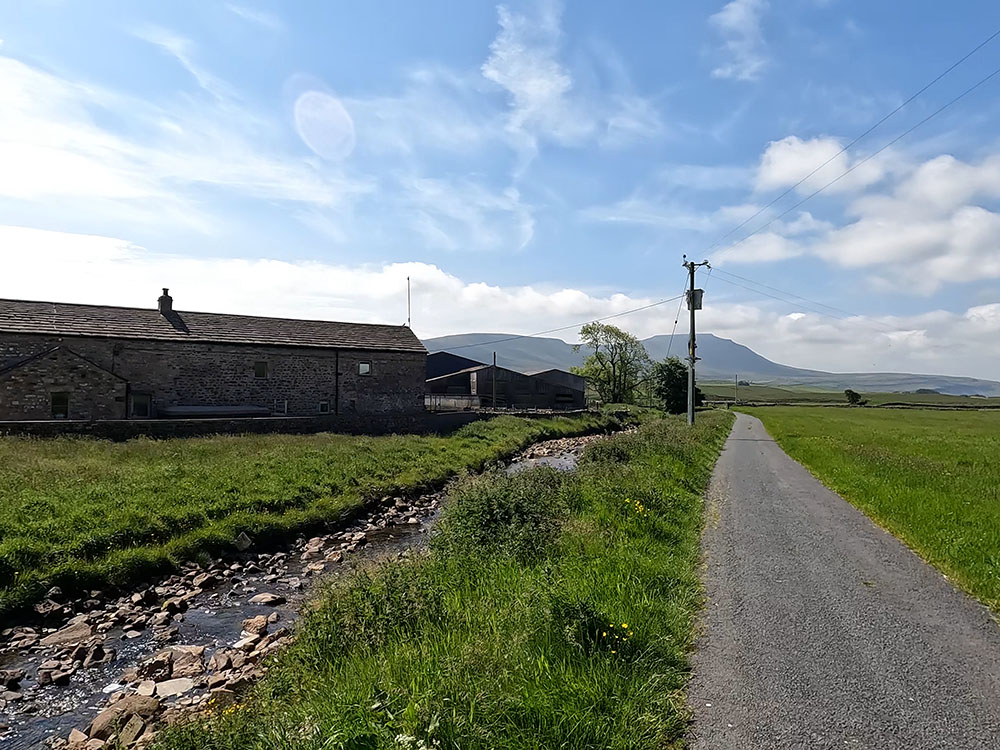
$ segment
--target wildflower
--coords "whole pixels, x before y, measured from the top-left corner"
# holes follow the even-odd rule
[[[627,629],[628,628],[628,624],[623,622],[622,627]]]

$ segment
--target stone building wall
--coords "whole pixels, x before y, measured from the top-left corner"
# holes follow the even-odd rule
[[[150,394],[154,409],[172,406],[259,406],[275,414],[294,416],[320,415],[323,402],[332,414],[419,414],[423,412],[425,353],[221,344],[79,337],[52,337],[35,335],[0,333],[0,366],[60,345],[127,380],[131,394]],[[361,363],[370,364],[370,375],[361,375]],[[259,363],[265,363],[266,375],[260,378]]]
[[[61,418],[72,420],[85,419],[122,419],[126,414],[127,382],[61,346],[18,367],[0,374],[0,420],[53,420],[53,394],[61,394],[60,407],[65,404],[66,412],[59,411]]]

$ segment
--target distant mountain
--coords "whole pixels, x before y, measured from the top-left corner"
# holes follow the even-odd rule
[[[808,385],[823,389],[838,390],[849,388],[864,392],[887,392],[912,391],[922,388],[933,389],[945,394],[1000,396],[1000,382],[972,378],[936,375],[896,373],[834,373],[792,367],[773,362],[736,342],[706,333],[698,336],[699,378],[703,380],[731,380],[738,375],[740,379],[761,383]],[[510,334],[494,333],[470,333],[428,339],[423,342],[430,352],[449,351],[486,363],[491,362],[495,350],[499,366],[523,372],[552,368],[567,369],[582,364],[587,352],[584,348],[574,353],[573,346],[559,339],[535,337],[514,337]],[[643,343],[652,359],[662,359],[668,354],[686,357],[687,335],[668,336],[660,335],[644,339]]]

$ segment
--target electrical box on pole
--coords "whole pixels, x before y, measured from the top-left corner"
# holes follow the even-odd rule
[[[702,309],[704,290],[695,288],[695,273],[697,268],[702,266],[710,267],[707,260],[701,263],[687,262],[685,254],[683,265],[689,272],[689,287],[686,294],[690,318],[688,357],[689,368],[688,387],[688,424],[693,425],[695,420],[696,390],[695,364],[698,359],[696,353],[695,312]]]

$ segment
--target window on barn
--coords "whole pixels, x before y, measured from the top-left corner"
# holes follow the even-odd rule
[[[268,378],[268,363],[265,361],[256,361],[254,364],[254,378]]]
[[[151,398],[149,394],[135,393],[131,395],[131,416],[134,418],[149,418],[151,413]]]
[[[364,376],[372,374],[372,361],[360,361],[358,368],[358,374]]]
[[[51,414],[53,419],[67,419],[69,406],[69,392],[53,392],[51,395]]]
[[[319,414],[328,414],[330,411],[330,403],[327,399],[319,402]]]

